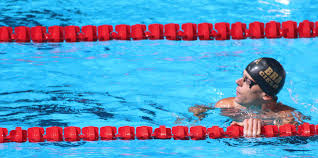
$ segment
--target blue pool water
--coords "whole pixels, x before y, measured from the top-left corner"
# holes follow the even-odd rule
[[[251,60],[264,56],[276,58],[284,65],[287,75],[285,86],[278,96],[280,101],[295,108],[312,119],[306,122],[318,124],[317,94],[318,38],[311,39],[276,39],[212,41],[116,41],[100,42],[23,44],[15,43],[0,43],[0,126],[11,130],[19,126],[25,129],[32,127],[69,126],[87,127],[94,126],[100,127],[109,125],[118,127],[127,125],[135,127],[145,125],[156,128],[160,125],[172,126],[181,125],[191,126],[198,125],[209,127],[216,125],[226,128],[232,120],[219,115],[219,110],[209,111],[207,117],[201,121],[188,112],[188,108],[196,104],[212,104],[225,97],[235,96],[235,80],[241,77],[242,71]],[[77,25],[128,24],[175,23],[228,22],[233,23],[238,21],[248,23],[255,21],[267,22],[271,20],[282,21],[292,20],[299,22],[306,20],[316,21],[318,6],[310,2],[282,0],[268,1],[194,1],[185,0],[173,2],[149,1],[58,1],[7,1],[0,2],[0,25],[16,27],[21,25],[28,26]],[[8,143],[0,144],[0,157],[106,157],[123,157],[127,156],[140,157],[211,157],[218,156],[237,157],[241,156],[260,157],[315,157],[318,153],[318,137],[302,138],[291,138],[221,139],[216,140],[208,139],[199,141],[151,140],[113,141],[81,142]]]

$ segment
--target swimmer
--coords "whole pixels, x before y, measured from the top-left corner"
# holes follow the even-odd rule
[[[261,133],[261,126],[268,124],[279,125],[287,124],[288,123],[296,125],[298,123],[295,118],[300,122],[303,116],[293,108],[276,101],[278,100],[277,95],[284,85],[286,73],[283,67],[278,61],[272,58],[267,58],[263,58],[257,59],[250,63],[243,72],[243,76],[236,81],[237,86],[236,91],[236,96],[222,99],[217,102],[213,107],[216,108],[221,108],[222,115],[229,116],[234,120],[231,125],[235,124],[245,127],[243,132],[245,137],[258,137]],[[201,119],[205,116],[204,112],[213,108],[202,105],[198,105],[189,108],[189,111],[195,113],[193,114]]]

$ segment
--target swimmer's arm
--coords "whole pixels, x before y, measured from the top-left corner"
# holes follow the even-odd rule
[[[204,113],[209,110],[213,109],[213,108],[212,106],[202,105],[196,105],[194,106],[189,108],[188,111],[194,113],[192,114],[200,119],[200,120],[204,118],[205,116],[205,114]]]
[[[188,110],[189,112],[193,112],[195,115],[198,114],[205,112],[211,109],[213,109],[213,107],[211,106],[204,105],[200,105],[196,104],[196,105],[189,108]]]
[[[229,108],[233,107],[234,104],[233,103],[234,97],[232,97],[228,98],[222,99],[215,104],[213,108],[213,106],[201,105],[196,105],[192,107],[189,108],[188,111],[193,113],[194,115],[195,116],[199,118],[200,120],[204,118],[205,116],[205,114],[203,114],[209,110],[216,108]]]

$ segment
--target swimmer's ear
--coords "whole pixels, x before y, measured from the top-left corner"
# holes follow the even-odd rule
[[[273,97],[268,95],[265,93],[263,95],[263,100],[268,101],[274,99]]]

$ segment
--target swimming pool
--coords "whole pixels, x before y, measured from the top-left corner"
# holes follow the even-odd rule
[[[195,104],[213,104],[221,98],[235,96],[235,79],[240,77],[245,66],[252,60],[263,56],[274,57],[283,64],[287,72],[287,76],[284,88],[279,95],[279,100],[298,109],[302,113],[311,117],[308,123],[317,124],[317,79],[317,38],[309,39],[275,39],[212,41],[169,41],[165,40],[147,41],[119,41],[68,43],[1,43],[0,48],[1,83],[0,94],[0,114],[1,126],[11,130],[19,126],[25,129],[32,127],[69,126],[85,127],[90,126],[100,127],[110,125],[118,127],[127,125],[135,127],[145,125],[156,128],[160,125],[172,126],[181,125],[191,126],[198,125],[209,127],[215,125],[226,127],[231,121],[227,118],[219,115],[219,110],[210,111],[205,119],[198,121],[187,109]],[[226,22],[233,23],[238,21],[248,23],[255,21],[267,22],[273,20],[280,22],[290,20],[300,22],[304,20],[316,21],[317,6],[307,2],[277,0],[273,1],[240,2],[236,1],[223,2],[219,1],[179,1],[172,3],[156,1],[139,1],[135,2],[121,1],[84,1],[47,1],[32,1],[31,5],[24,1],[10,1],[0,2],[1,13],[0,25],[11,26],[33,26],[41,24],[45,26],[60,25],[99,25],[106,24],[115,25],[124,23],[131,25],[139,23],[177,23]],[[29,157],[33,156],[62,157],[74,157],[131,156],[198,157],[219,156],[236,157],[240,156],[275,157],[288,157],[305,156],[314,157],[317,153],[317,137],[305,138],[286,138],[226,139],[192,141],[172,140],[139,140],[125,141],[121,140],[89,142],[85,141],[75,142],[9,143],[0,144],[1,157]]]

